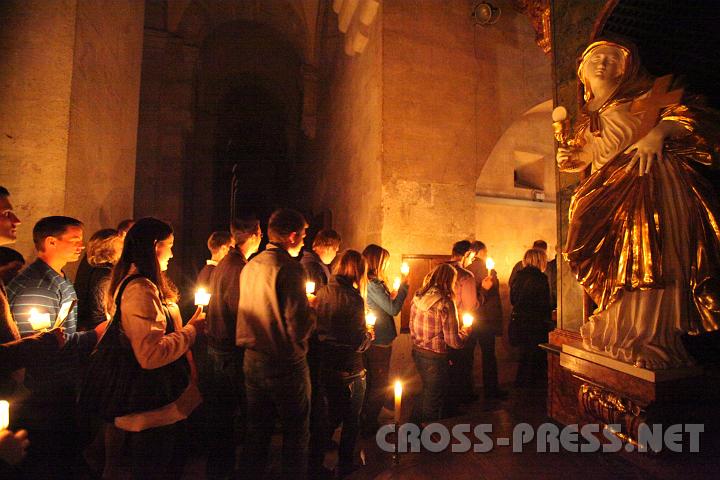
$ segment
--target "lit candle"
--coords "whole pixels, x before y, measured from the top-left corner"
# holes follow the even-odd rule
[[[372,328],[375,326],[377,318],[375,314],[371,312],[368,312],[365,317],[367,327]]]
[[[40,330],[50,328],[51,325],[50,314],[46,312],[41,314],[36,308],[31,308],[29,312],[29,319],[31,326],[32,330]]]
[[[486,261],[486,267],[488,270],[489,271],[493,270],[495,267],[495,263],[493,259],[489,257],[488,257]]]
[[[396,380],[394,384],[395,402],[394,420],[397,425],[400,421],[400,417],[402,402],[402,391],[403,389],[401,380]]]
[[[393,289],[394,291],[398,291],[401,285],[401,278],[396,276],[393,282]]]
[[[8,429],[9,424],[9,402],[5,400],[0,400],[0,430]]]
[[[207,292],[204,288],[199,288],[195,294],[195,306],[208,306],[211,294]]]
[[[462,317],[462,324],[464,328],[469,328],[471,327],[474,320],[474,316],[469,313],[465,313]]]
[[[405,262],[404,261],[401,265],[401,274],[406,276],[407,275],[409,274],[410,270],[410,266]]]

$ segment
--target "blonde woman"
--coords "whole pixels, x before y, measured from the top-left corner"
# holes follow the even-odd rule
[[[448,348],[461,349],[464,345],[469,330],[460,328],[455,302],[455,286],[457,278],[457,270],[451,264],[439,264],[423,279],[423,285],[416,293],[412,302],[410,318],[410,331],[413,344],[413,359],[423,382],[423,389],[420,413],[422,422],[430,422],[443,418],[447,393],[449,389],[449,373]]]

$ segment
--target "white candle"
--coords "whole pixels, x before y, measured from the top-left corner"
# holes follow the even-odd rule
[[[489,257],[488,257],[486,261],[486,267],[488,270],[489,271],[493,270],[495,267],[495,263],[493,259]]]
[[[374,328],[377,318],[375,314],[371,312],[368,312],[365,317],[367,327]]]
[[[51,324],[50,314],[46,312],[44,313],[40,313],[37,308],[31,308],[29,312],[29,319],[31,326],[32,330],[40,330],[50,328]]]
[[[398,291],[401,285],[401,278],[396,276],[393,282],[393,289],[394,291]]]
[[[467,313],[464,313],[462,317],[462,324],[464,328],[469,328],[471,327],[474,320],[474,318],[471,314]]]
[[[313,294],[315,293],[316,283],[312,281],[307,281],[306,284],[306,294]]]
[[[402,401],[402,394],[403,388],[401,380],[396,380],[394,384],[395,401],[395,405],[394,420],[396,424],[400,422]]]
[[[195,306],[208,306],[211,294],[207,292],[204,288],[199,288],[195,294]]]
[[[401,265],[401,274],[404,275],[408,275],[410,271],[410,266],[405,262],[404,261]]]
[[[8,429],[9,424],[9,402],[5,400],[0,400],[0,430]]]

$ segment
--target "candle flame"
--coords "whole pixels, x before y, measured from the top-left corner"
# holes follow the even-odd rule
[[[4,430],[8,428],[9,424],[9,402],[5,400],[0,400],[0,430]]]
[[[406,275],[409,274],[410,268],[408,264],[409,263],[403,262],[401,265],[401,273],[402,275]]]
[[[395,277],[393,284],[393,290],[395,291],[399,290],[399,289],[401,285],[401,281],[400,277]]]
[[[462,322],[463,326],[467,328],[471,327],[474,320],[474,316],[468,313],[464,313],[462,318]]]
[[[488,257],[486,261],[486,268],[490,271],[494,269],[495,267],[495,262],[492,258]]]
[[[402,396],[402,392],[403,388],[402,383],[400,380],[396,380],[394,384],[395,397],[397,398],[401,398]]]
[[[195,297],[195,306],[208,306],[211,295],[205,288],[201,287],[196,290]]]
[[[375,314],[371,312],[370,312],[368,313],[367,313],[365,318],[366,320],[366,324],[371,327],[374,327],[376,323],[377,318]]]
[[[308,294],[312,294],[315,292],[316,284],[316,283],[312,281],[308,281],[307,283],[306,281],[306,293]]]

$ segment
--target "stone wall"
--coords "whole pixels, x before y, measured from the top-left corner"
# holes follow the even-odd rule
[[[86,222],[88,235],[98,228],[112,226],[132,212],[132,199],[137,121],[137,95],[142,36],[143,3],[125,0],[103,4],[82,0],[36,1],[2,1],[0,8],[2,23],[0,30],[0,124],[0,183],[10,189],[17,212],[25,224],[20,227],[17,249],[28,258],[33,258],[31,234],[33,224],[41,217],[54,214],[74,215]]]

